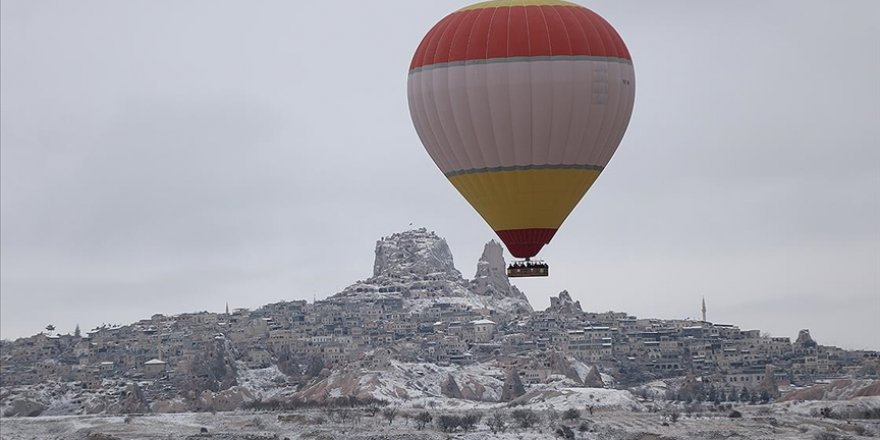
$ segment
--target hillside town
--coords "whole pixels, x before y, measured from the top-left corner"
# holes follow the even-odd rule
[[[495,242],[487,243],[473,279],[465,279],[455,267],[446,241],[424,228],[384,237],[377,243],[374,276],[356,283],[322,301],[283,301],[252,310],[237,308],[218,313],[200,312],[168,316],[158,314],[128,325],[104,325],[90,330],[61,334],[50,326],[45,332],[13,341],[3,341],[0,350],[0,385],[4,390],[32,387],[48,382],[62,382],[78,388],[95,390],[124,383],[137,383],[148,403],[159,400],[190,400],[207,390],[217,393],[239,385],[247,371],[275,368],[283,374],[274,380],[280,388],[299,390],[338,372],[369,372],[387,370],[392,362],[435,365],[441,367],[491,363],[503,373],[504,390],[498,400],[510,400],[522,395],[529,386],[555,380],[561,375],[582,386],[630,389],[660,378],[691,377],[725,394],[747,392],[756,397],[775,398],[780,387],[808,385],[837,378],[878,378],[879,352],[846,350],[817,343],[805,329],[794,338],[769,336],[758,330],[707,321],[705,300],[702,320],[641,318],[622,312],[589,312],[565,290],[557,295],[545,311],[533,311],[524,294],[507,280],[501,246]],[[590,374],[577,373],[586,366]]]

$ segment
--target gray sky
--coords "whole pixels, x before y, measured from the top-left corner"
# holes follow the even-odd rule
[[[374,244],[380,236],[423,225],[447,238],[461,272],[472,277],[482,246],[495,235],[438,171],[417,139],[408,114],[405,86],[409,61],[421,38],[437,20],[467,3],[452,1],[343,2],[91,1],[84,2],[5,0],[0,4],[0,327],[3,339],[33,334],[52,322],[63,332],[108,323],[129,323],[152,314],[257,306],[277,300],[324,298],[371,274]],[[820,343],[880,350],[880,135],[880,1],[731,1],[592,1],[585,4],[616,26],[632,53],[637,77],[636,105],[630,128],[612,162],[542,255],[551,265],[552,277],[517,282],[537,309],[549,306],[548,297],[565,288],[590,311],[614,310],[662,318],[698,318],[701,297],[706,296],[710,320],[792,337],[806,327]]]

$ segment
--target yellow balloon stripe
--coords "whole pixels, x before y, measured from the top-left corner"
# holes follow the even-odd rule
[[[590,169],[528,169],[530,170],[490,171],[451,176],[449,180],[495,231],[514,229],[546,228],[557,229],[584,195],[599,175],[601,171]]]
[[[474,4],[461,9],[459,11],[471,10],[484,8],[505,7],[528,6],[581,6],[571,2],[560,0],[494,0],[490,1],[486,1]]]

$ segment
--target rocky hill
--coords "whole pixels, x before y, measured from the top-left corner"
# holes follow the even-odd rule
[[[508,281],[502,246],[493,240],[486,244],[471,280],[456,269],[447,241],[423,227],[383,237],[376,243],[373,275],[321,301],[292,300],[224,313],[199,312],[168,316],[157,314],[132,324],[106,326],[72,334],[43,333],[13,341],[0,341],[0,416],[14,416],[203,411],[223,411],[265,405],[276,408],[294,404],[322,405],[376,399],[391,403],[465,408],[477,405],[525,405],[541,409],[571,406],[643,409],[645,398],[739,402],[776,399],[778,386],[803,391],[793,399],[868,399],[877,394],[880,353],[873,351],[849,351],[818,344],[805,329],[793,344],[788,337],[769,337],[756,330],[742,330],[733,325],[689,320],[640,319],[622,312],[588,312],[564,290],[545,311],[533,311],[525,295]],[[639,387],[640,400],[622,387],[635,387],[660,378],[670,381]],[[808,385],[842,377],[824,387],[804,389]]]

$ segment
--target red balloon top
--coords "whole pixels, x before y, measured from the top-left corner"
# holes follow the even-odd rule
[[[481,3],[456,11],[440,21],[427,33],[415,53],[410,68],[415,69],[430,65],[518,57],[564,56],[617,58],[631,60],[630,55],[623,41],[613,27],[599,15],[584,7],[569,2],[549,0],[501,0]]]

